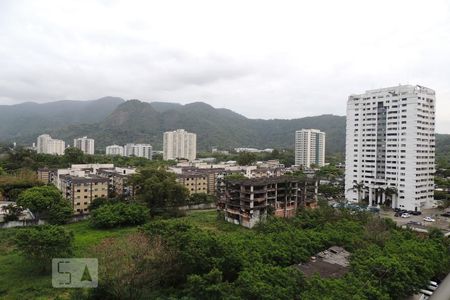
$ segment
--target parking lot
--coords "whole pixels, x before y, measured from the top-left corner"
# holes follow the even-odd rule
[[[427,229],[429,227],[435,227],[439,228],[445,232],[443,233],[450,233],[450,218],[441,216],[444,212],[442,210],[434,209],[424,209],[421,215],[412,215],[408,218],[395,217],[395,210],[380,210],[380,217],[387,217],[392,219],[398,224],[396,225],[402,226],[412,222],[417,222],[414,227]],[[436,220],[433,222],[427,222],[422,219],[428,216]],[[418,222],[422,225],[417,225]]]

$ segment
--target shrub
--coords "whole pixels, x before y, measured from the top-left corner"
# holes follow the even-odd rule
[[[37,219],[46,219],[51,224],[64,224],[68,222],[72,215],[72,208],[69,202],[63,198],[59,190],[53,186],[40,186],[28,189],[22,192],[19,196],[17,201],[17,205],[31,210]]]
[[[138,225],[142,224],[146,222],[149,215],[149,209],[141,205],[135,204],[116,203],[114,204],[107,204],[103,205],[96,209],[91,212],[91,217],[90,221],[92,226],[98,228],[111,228],[121,226],[134,225]]]
[[[66,231],[63,227],[54,225],[43,225],[34,227],[21,229],[17,233],[15,241],[17,248],[22,254],[33,261],[37,265],[42,266],[42,270],[45,270],[50,264],[51,258],[66,257],[71,256],[72,252],[72,244],[74,239],[72,231]]]
[[[145,290],[152,290],[164,284],[165,281],[177,273],[175,260],[177,255],[170,249],[165,246],[159,238],[151,238],[143,233],[134,233],[125,237],[113,238],[107,238],[97,245],[91,250],[91,255],[98,258],[99,262],[99,288],[91,290],[91,298],[98,299],[145,299],[142,294]]]

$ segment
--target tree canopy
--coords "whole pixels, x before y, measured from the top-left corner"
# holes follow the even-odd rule
[[[153,238],[159,237],[167,247],[177,254],[174,263],[178,268],[163,280],[159,289],[154,292],[153,297],[163,296],[177,298],[236,299],[402,299],[418,291],[432,278],[445,276],[450,270],[450,243],[440,235],[434,234],[424,238],[410,231],[397,228],[390,220],[379,219],[366,212],[351,213],[345,210],[336,210],[327,207],[314,210],[305,210],[296,217],[291,219],[270,218],[253,230],[231,230],[228,224],[219,225],[229,229],[222,232],[201,228],[185,223],[181,220],[169,220],[147,223],[143,230]],[[352,253],[351,265],[347,274],[339,278],[323,278],[316,276],[307,278],[294,267],[298,264],[309,261],[311,256],[334,245],[341,246]],[[170,286],[170,290],[163,287]]]
[[[68,163],[77,164],[81,164],[85,162],[84,153],[82,150],[74,147],[69,147],[65,149],[64,154],[64,158]]]
[[[188,190],[182,185],[177,182],[175,174],[168,172],[161,168],[158,169],[154,168],[144,168],[139,173],[135,174],[131,177],[130,182],[133,184],[137,200],[147,204],[152,214],[156,214],[160,212],[186,204],[188,197]]]
[[[238,155],[236,160],[238,164],[243,166],[247,165],[251,165],[256,162],[257,158],[257,156],[255,153],[247,152],[240,152]]]
[[[72,231],[66,231],[62,226],[48,225],[43,225],[29,228],[24,228],[18,231],[15,240],[17,248],[22,254],[45,269],[47,269],[52,258],[65,257],[70,257],[72,254],[72,245],[74,238]]]
[[[20,194],[17,201],[17,205],[27,208],[34,214],[36,218],[45,218],[50,224],[62,224],[67,222],[70,218],[72,214],[72,208],[68,200],[63,199],[61,193],[56,187],[51,185],[52,186],[40,186],[31,188],[24,191]]]
[[[149,216],[149,210],[144,206],[137,204],[131,204],[120,202],[119,203],[107,204],[101,206],[91,211],[91,215],[90,222],[93,227],[100,228],[110,228],[122,226],[134,225],[138,225],[142,224],[146,222]]]

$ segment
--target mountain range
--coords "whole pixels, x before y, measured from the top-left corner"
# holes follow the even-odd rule
[[[304,128],[315,128],[326,132],[327,154],[343,153],[345,149],[345,128],[346,120],[344,116],[326,115],[293,119],[251,119],[227,109],[213,107],[203,102],[195,102],[185,105],[163,102],[144,102],[137,100],[126,100],[115,97],[105,97],[97,100],[87,101],[61,101],[39,104],[30,102],[14,105],[0,105],[0,141],[7,142],[15,141],[19,144],[30,144],[36,141],[36,137],[43,133],[48,133],[55,138],[62,139],[71,144],[74,138],[82,136],[93,137],[96,141],[96,149],[103,150],[106,145],[132,143],[151,143],[156,151],[162,149],[163,132],[181,128],[197,134],[198,151],[210,150],[213,145],[223,150],[238,147],[273,148],[293,148],[295,131]],[[450,141],[449,135],[438,135],[437,141]]]
[[[98,122],[105,118],[115,110],[121,103],[125,102],[123,99],[115,97],[106,97],[91,101],[74,101],[68,100],[44,103],[40,104],[32,102],[27,102],[14,105],[0,105],[0,140],[5,141],[10,141],[15,140],[28,143],[34,139],[38,135],[48,130],[64,127],[68,125],[83,124],[90,124]]]

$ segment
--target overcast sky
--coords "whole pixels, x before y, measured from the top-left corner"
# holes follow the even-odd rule
[[[418,84],[435,89],[437,96],[437,132],[450,134],[450,1],[377,0],[284,1],[215,0],[149,1],[67,1],[63,0],[43,1],[0,0],[0,104],[10,104],[28,101],[44,102],[67,99],[76,100],[94,99],[109,95],[151,101],[165,101],[185,103],[202,100],[216,107],[225,107],[252,118],[295,118],[330,113],[344,116],[348,95],[370,89],[405,84]]]

